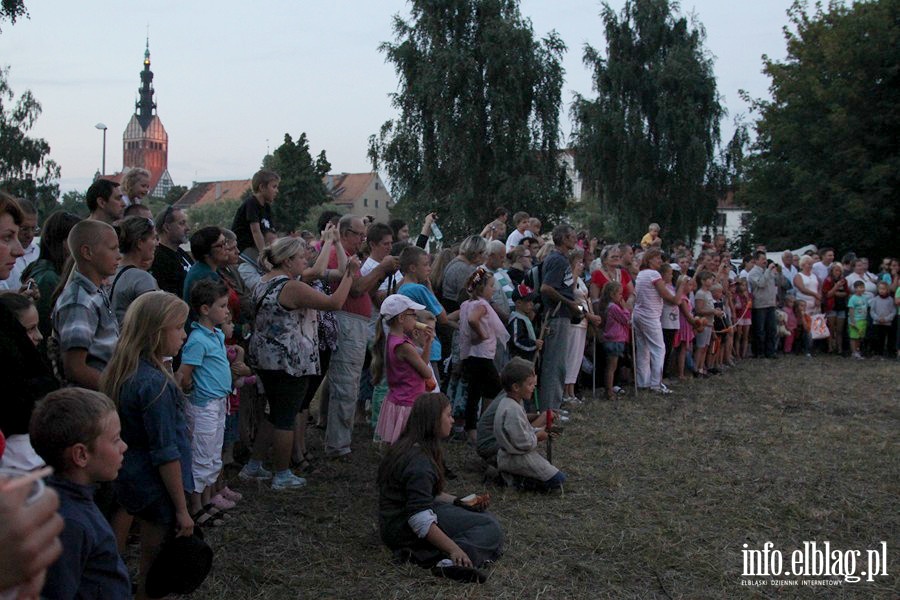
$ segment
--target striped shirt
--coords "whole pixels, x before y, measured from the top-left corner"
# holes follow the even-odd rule
[[[102,371],[110,360],[119,336],[119,328],[106,291],[96,285],[76,270],[72,273],[72,278],[58,299],[52,313],[53,332],[59,343],[60,353],[75,349],[87,349],[86,365]]]

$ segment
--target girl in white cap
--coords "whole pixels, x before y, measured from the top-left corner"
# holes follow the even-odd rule
[[[434,337],[434,328],[425,326],[420,339],[423,344],[421,352],[410,337],[417,325],[416,310],[424,310],[424,306],[403,295],[393,294],[385,299],[380,308],[380,316],[376,331],[371,368],[373,383],[377,384],[383,375],[387,376],[388,393],[380,413],[376,427],[376,435],[389,444],[393,444],[399,437],[405,426],[415,401],[421,394],[434,389],[436,385],[429,362],[431,344]]]

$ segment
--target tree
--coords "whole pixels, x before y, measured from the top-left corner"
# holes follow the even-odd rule
[[[235,199],[233,200],[219,201],[188,208],[186,211],[192,232],[206,226],[216,226],[227,229],[231,228],[234,216],[243,200]]]
[[[705,32],[701,24],[676,14],[678,5],[668,0],[627,0],[619,16],[605,3],[601,12],[606,38],[606,55],[587,44],[582,60],[593,72],[594,100],[577,95],[571,111],[575,125],[575,164],[583,179],[583,187],[595,209],[607,214],[608,227],[622,239],[638,239],[652,220],[661,223],[666,239],[693,239],[699,226],[712,220],[719,190],[715,157],[720,135],[719,123],[724,113],[717,94],[712,59],[704,49]]]
[[[162,200],[167,205],[171,205],[178,201],[189,189],[185,186],[175,185],[171,187]]]
[[[58,209],[72,213],[85,219],[90,213],[85,201],[85,194],[81,192],[72,190],[63,194]]]
[[[17,19],[26,18],[29,16],[23,0],[0,0],[0,21],[9,20],[11,24],[15,24]]]
[[[273,214],[278,231],[287,231],[298,227],[304,220],[310,209],[325,202],[328,196],[323,179],[331,167],[323,150],[314,161],[310,153],[306,133],[302,133],[295,143],[289,134],[285,134],[284,143],[276,149],[272,155],[264,158],[263,167],[276,171],[281,177],[278,197],[273,206]]]
[[[396,205],[392,212],[413,222],[434,209],[440,213],[441,229],[454,238],[480,230],[500,204],[524,210],[551,221],[565,213],[569,190],[564,168],[558,160],[559,116],[563,75],[560,58],[566,47],[554,31],[541,41],[535,40],[530,21],[521,17],[517,0],[448,0],[441,2],[412,0],[410,21],[394,16],[395,43],[383,43],[380,48],[395,68],[401,90],[391,98],[400,115],[384,124],[377,136],[371,136],[369,154],[375,169],[385,165]]]
[[[776,248],[795,247],[811,242],[877,256],[897,252],[898,213],[897,206],[900,157],[897,141],[900,137],[900,42],[900,0],[883,0],[846,6],[833,2],[809,16],[804,3],[797,2],[787,11],[793,28],[784,28],[788,54],[783,63],[763,57],[765,73],[771,78],[772,100],[755,100],[752,107],[760,115],[755,124],[757,138],[745,169],[745,185],[738,197],[753,212],[751,230],[755,239]]]
[[[55,162],[47,158],[51,148],[45,139],[33,138],[27,135],[34,125],[41,112],[41,105],[27,89],[17,100],[7,81],[9,69],[0,67],[0,187],[17,196],[33,201],[41,213],[45,214],[57,208],[59,189],[56,182],[60,175],[60,168]]]

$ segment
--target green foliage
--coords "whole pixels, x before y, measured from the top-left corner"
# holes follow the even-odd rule
[[[757,139],[746,165],[746,184],[738,197],[754,212],[751,229],[755,239],[772,247],[795,247],[808,243],[834,246],[842,252],[852,249],[859,254],[876,256],[897,252],[898,213],[897,206],[900,157],[897,141],[900,137],[900,0],[883,0],[855,3],[850,7],[833,2],[824,8],[817,3],[815,14],[808,15],[805,4],[796,2],[788,12],[793,28],[785,28],[788,56],[782,63],[764,57],[764,71],[771,79],[772,100],[755,100],[753,107],[760,117],[755,124]]]
[[[583,60],[592,71],[596,98],[590,99],[577,95],[572,110],[575,127],[576,166],[583,178],[584,189],[597,210],[610,215],[611,230],[626,240],[640,239],[650,222],[660,222],[666,239],[694,239],[698,226],[709,222],[714,215],[717,194],[721,192],[722,172],[715,162],[715,151],[720,138],[719,124],[724,112],[717,93],[712,60],[704,48],[705,33],[702,25],[677,14],[677,4],[664,0],[628,0],[618,16],[607,3],[601,11],[606,40],[606,54],[587,44]]]
[[[173,185],[169,190],[165,196],[162,200],[166,205],[171,205],[178,201],[188,190],[187,186]]]
[[[19,19],[24,18],[28,18],[28,12],[25,6],[24,0],[2,0],[0,3],[0,24],[7,19],[13,25]]]
[[[305,132],[301,134],[295,143],[289,134],[285,134],[284,143],[276,149],[272,155],[264,158],[263,166],[277,172],[281,178],[278,197],[273,206],[273,215],[276,227],[280,231],[287,231],[297,228],[305,219],[310,209],[325,202],[329,196],[322,179],[331,168],[323,150],[314,161],[310,154],[308,141]]]
[[[369,154],[375,169],[385,166],[396,204],[391,213],[414,223],[433,210],[439,211],[442,231],[453,239],[481,229],[498,206],[527,211],[551,223],[565,213],[570,186],[557,156],[563,71],[560,59],[566,47],[554,31],[541,41],[535,40],[530,21],[521,17],[517,0],[448,0],[441,2],[412,0],[410,21],[394,16],[395,42],[380,45],[398,75],[400,91],[393,95],[392,103],[401,115],[383,125],[378,135],[371,136]]]
[[[318,225],[318,220],[323,213],[327,211],[331,211],[336,212],[342,215],[346,213],[346,208],[342,206],[338,206],[330,203],[325,203],[311,208],[307,214],[305,219],[297,228],[298,231],[307,230],[317,235],[322,232],[317,231]]]
[[[80,217],[85,218],[89,216],[90,212],[85,202],[85,193],[72,190],[63,194],[58,209],[72,213]]]
[[[189,223],[192,231],[195,231],[200,228],[206,226],[218,226],[223,228],[230,229],[233,221],[234,216],[242,200],[236,199],[234,200],[219,201],[192,207],[186,209]]]
[[[45,215],[57,208],[59,188],[56,182],[60,175],[60,168],[53,160],[49,160],[50,147],[47,141],[41,138],[32,138],[27,135],[34,125],[41,112],[41,106],[30,91],[25,91],[17,100],[7,81],[8,69],[0,67],[0,187],[16,196],[28,199],[34,202],[40,214]],[[15,13],[10,19],[15,20]]]

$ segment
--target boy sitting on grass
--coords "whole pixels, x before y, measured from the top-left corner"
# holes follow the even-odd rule
[[[64,388],[48,395],[35,406],[30,425],[31,442],[37,452],[57,472],[47,480],[60,497],[60,515],[65,519],[65,526],[60,538],[63,548],[62,556],[49,568],[41,597],[51,599],[130,599],[132,595],[128,573],[117,548],[115,537],[109,524],[93,500],[95,484],[115,480],[127,447],[120,437],[120,422],[116,408],[110,399],[101,393],[80,388]]]
[[[497,464],[502,476],[507,483],[523,490],[546,491],[561,488],[567,476],[537,452],[538,443],[547,440],[550,435],[544,428],[535,426],[528,420],[523,403],[532,398],[537,379],[533,364],[521,358],[514,358],[504,368],[501,374],[501,381],[504,391],[494,403],[499,403],[494,420],[494,433],[497,443]]]

